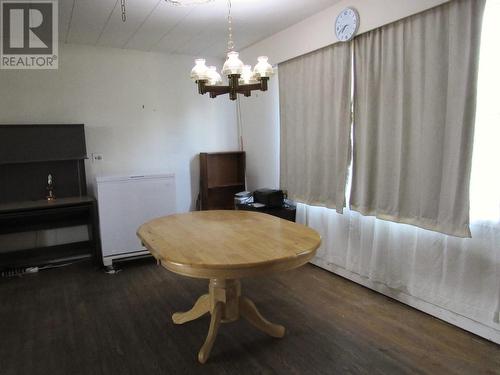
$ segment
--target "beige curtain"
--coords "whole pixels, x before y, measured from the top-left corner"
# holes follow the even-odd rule
[[[345,190],[348,165],[350,161],[350,92],[351,58],[349,44],[337,44],[288,61],[279,65],[279,83],[281,130],[280,181],[281,188],[287,190],[290,198],[299,202],[335,208],[340,213],[345,205]]]
[[[354,152],[353,177],[350,202],[351,208],[363,214],[398,222],[412,224],[423,228],[461,237],[470,237],[469,222],[469,188],[476,102],[476,89],[481,23],[485,0],[454,0],[446,4],[358,37],[355,41],[355,79]]]

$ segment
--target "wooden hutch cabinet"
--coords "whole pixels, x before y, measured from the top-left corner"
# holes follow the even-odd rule
[[[201,210],[227,209],[234,209],[234,195],[239,192],[244,191],[246,187],[245,178],[245,152],[220,152],[216,153],[200,153],[200,206]]]

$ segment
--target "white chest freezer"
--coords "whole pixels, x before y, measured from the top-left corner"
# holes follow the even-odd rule
[[[137,256],[149,253],[142,245],[136,234],[138,227],[151,219],[176,213],[176,203],[175,178],[174,174],[159,174],[157,175],[142,175],[111,177],[98,177],[96,181],[101,239],[103,262],[105,266],[111,266],[114,259]]]

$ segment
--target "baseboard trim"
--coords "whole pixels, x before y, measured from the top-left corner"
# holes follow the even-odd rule
[[[396,291],[380,283],[374,282],[357,274],[335,265],[322,259],[316,258],[311,261],[311,263],[324,269],[375,291],[426,313],[453,325],[484,338],[497,344],[500,344],[500,330],[493,328],[469,318],[420,299],[400,291]]]

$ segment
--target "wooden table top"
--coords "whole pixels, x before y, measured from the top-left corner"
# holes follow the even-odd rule
[[[174,272],[192,277],[209,278],[238,278],[295,268],[309,261],[314,255],[321,242],[319,233],[305,226],[262,213],[238,211],[201,211],[172,215],[156,219],[142,225],[136,233],[155,258],[159,260],[163,266]]]

